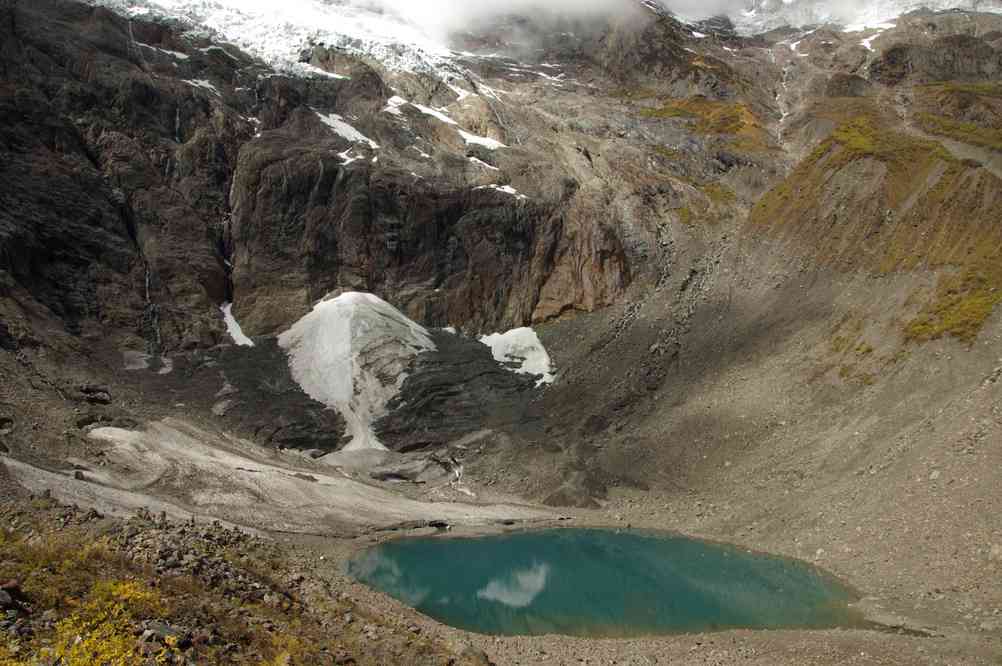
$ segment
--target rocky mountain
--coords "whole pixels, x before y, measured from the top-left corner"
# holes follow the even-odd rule
[[[74,545],[111,533],[104,556],[117,594],[139,594],[123,582],[181,576],[181,605],[148,599],[115,630],[142,637],[143,655],[199,662],[280,659],[277,663],[484,663],[520,663],[543,650],[559,664],[585,657],[631,663],[659,653],[686,663],[991,663],[1002,636],[1001,562],[1002,368],[1002,16],[991,3],[917,8],[897,2],[831,11],[816,2],[754,3],[743,13],[687,24],[653,3],[615,2],[602,11],[509,11],[444,23],[369,3],[5,0],[0,7],[0,435],[7,528],[0,578],[20,577],[4,657],[29,659],[77,644],[58,632],[76,614],[46,591],[64,585],[62,564],[39,569],[31,558],[75,566],[54,539],[69,524]],[[376,535],[448,528],[463,532],[559,521],[675,530],[812,561],[864,591],[860,610],[884,631],[748,633],[629,642],[477,637],[427,622],[344,579],[337,564]],[[100,570],[89,570],[69,595],[99,605]],[[257,603],[248,635],[226,621],[240,604]],[[238,535],[242,531],[291,544],[280,557]],[[338,608],[326,645],[323,608]],[[297,625],[314,638],[293,643]]]
[[[785,26],[800,27],[831,23],[840,25],[850,32],[876,27],[913,12],[943,11],[1002,12],[1002,5],[996,0],[880,0],[876,2],[846,2],[834,3],[827,0],[749,0],[742,11],[735,13],[734,20],[741,29],[750,34],[757,34]]]

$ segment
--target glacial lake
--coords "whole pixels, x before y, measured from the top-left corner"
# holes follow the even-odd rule
[[[348,572],[356,579],[395,598],[442,623],[474,632],[495,635],[527,635],[558,634],[594,637],[621,637],[710,631],[737,628],[832,628],[864,625],[861,615],[848,607],[855,595],[831,576],[800,561],[748,552],[743,549],[665,534],[629,530],[555,529],[471,538],[418,538],[392,541],[364,551],[349,561]]]

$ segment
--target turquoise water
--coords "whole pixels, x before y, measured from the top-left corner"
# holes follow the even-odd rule
[[[739,549],[680,537],[633,531],[586,529],[559,529],[472,538],[431,538],[396,540],[367,550],[351,560],[347,568],[353,577],[448,625],[479,633],[502,635],[535,635],[553,633],[582,636],[631,636],[705,631],[732,628],[825,628],[859,625],[861,620],[847,607],[854,595],[828,575],[799,561],[745,552]]]

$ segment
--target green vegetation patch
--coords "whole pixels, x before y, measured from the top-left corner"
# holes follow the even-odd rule
[[[694,120],[696,132],[706,134],[735,134],[749,125],[758,125],[757,120],[744,104],[711,100],[704,97],[698,96],[693,98],[668,100],[659,107],[642,109],[641,115],[650,118],[664,119],[685,118]]]
[[[829,138],[822,142],[784,181],[760,198],[752,210],[751,219],[753,223],[768,226],[790,220],[810,219],[816,211],[826,183],[832,174],[854,162],[863,159],[875,159],[886,166],[884,196],[889,207],[896,207],[915,191],[924,181],[926,175],[939,163],[951,164],[958,162],[940,143],[893,130],[874,113],[867,112],[852,117],[838,125]]]
[[[1002,98],[1002,83],[996,82],[941,82],[918,86],[919,91],[928,94],[969,95],[973,95],[981,97],[989,97]]]
[[[907,324],[905,331],[906,341],[922,342],[950,336],[968,343],[973,343],[988,318],[1002,299],[1002,256],[997,255],[974,266],[967,267],[958,274],[942,278],[933,299],[923,309],[916,318]]]
[[[955,161],[948,151],[939,143],[889,129],[873,117],[861,116],[840,125],[832,135],[831,141],[841,146],[845,151],[838,161],[843,164],[865,157],[877,159],[895,169],[912,169],[918,163],[927,163],[931,158],[948,162]]]
[[[927,113],[920,113],[915,116],[919,124],[926,132],[976,146],[1002,151],[1002,130],[989,127],[984,127],[974,123],[955,120]]]
[[[719,205],[728,205],[732,203],[736,200],[736,196],[734,192],[725,186],[719,183],[710,183],[700,188],[704,195],[713,203]]]
[[[894,118],[882,116],[877,108],[866,108],[864,103],[833,101],[830,109],[818,111],[837,123],[832,133],[779,184],[760,198],[751,211],[750,225],[797,241],[818,266],[835,266],[884,274],[907,270],[943,272],[938,287],[916,317],[902,325],[905,342],[921,342],[946,337],[972,343],[1002,298],[1002,182],[984,169],[953,157],[939,142],[897,130]],[[865,197],[841,199],[849,205],[826,207],[822,204],[841,193],[830,189],[834,176],[846,167],[860,160],[875,160],[885,168],[859,172],[881,180]],[[833,341],[833,352],[854,351],[861,358],[874,353],[851,338]]]
[[[694,131],[700,134],[733,137],[735,148],[745,150],[764,150],[769,148],[768,134],[759,120],[745,104],[737,102],[712,100],[702,96],[689,97],[691,98],[662,100],[660,106],[642,109],[639,113],[646,118],[665,120],[679,119],[689,121]]]

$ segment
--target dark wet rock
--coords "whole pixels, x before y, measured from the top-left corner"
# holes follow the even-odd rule
[[[212,405],[211,412],[233,429],[265,445],[317,452],[322,455],[339,449],[344,444],[345,424],[340,414],[306,395],[291,376],[287,356],[274,339],[262,339],[253,347],[225,346],[201,355],[202,363],[193,372],[194,384],[183,376],[174,381],[183,382],[200,395],[205,394],[205,405]],[[214,399],[222,383],[220,372],[236,397],[219,401]]]
[[[730,18],[724,15],[712,17],[695,23],[695,26],[699,32],[717,37],[734,37],[737,35],[735,26]]]
[[[27,605],[29,601],[27,596],[21,588],[20,580],[15,579],[10,579],[0,584],[0,608],[7,611],[30,611]]]
[[[79,392],[82,400],[91,404],[104,405],[112,404],[112,397],[110,391],[107,387],[95,385],[83,385],[79,387]]]
[[[830,78],[826,86],[825,95],[828,97],[862,97],[871,93],[872,89],[872,84],[861,76],[851,74],[837,73]]]
[[[474,340],[442,332],[433,332],[432,336],[438,350],[421,354],[414,360],[398,396],[390,405],[391,413],[375,424],[376,433],[385,445],[400,452],[438,447],[485,428],[531,430],[540,417],[534,413],[531,401],[537,394],[535,377],[516,374],[505,369],[495,361],[488,347]]]
[[[0,319],[0,349],[11,351],[16,351],[19,347],[18,343],[11,332],[6,322]]]
[[[735,168],[751,164],[751,162],[746,158],[729,151],[720,151],[715,155],[716,160],[721,166],[723,171],[729,171]]]
[[[353,114],[361,130],[390,151],[404,152],[413,145],[413,134],[377,112],[391,92],[372,66],[319,45],[307,54],[311,64],[349,74],[350,79],[278,77],[231,45],[218,46],[182,33],[179,25],[125,19],[106,10],[64,0],[12,4],[0,25],[0,68],[19,93],[0,98],[0,173],[6,185],[0,193],[0,292],[15,289],[23,309],[52,313],[53,323],[75,336],[99,327],[128,346],[159,355],[166,351],[204,349],[226,339],[217,304],[236,295],[241,320],[249,334],[277,332],[290,324],[333,288],[352,288],[381,293],[416,320],[433,325],[463,324],[474,330],[508,328],[610,304],[632,280],[624,243],[590,202],[573,204],[566,174],[555,173],[530,202],[448,180],[412,177],[409,167],[394,166],[390,153],[377,165],[367,160],[344,166],[337,154],[348,147],[312,110]],[[448,172],[468,167],[467,153],[500,165],[500,156],[445,135],[425,117],[410,122],[444,144],[442,167]],[[11,350],[28,338],[1,314],[0,347]],[[189,57],[179,62],[156,49],[180,51]],[[193,79],[209,81],[215,91],[191,85]]]

